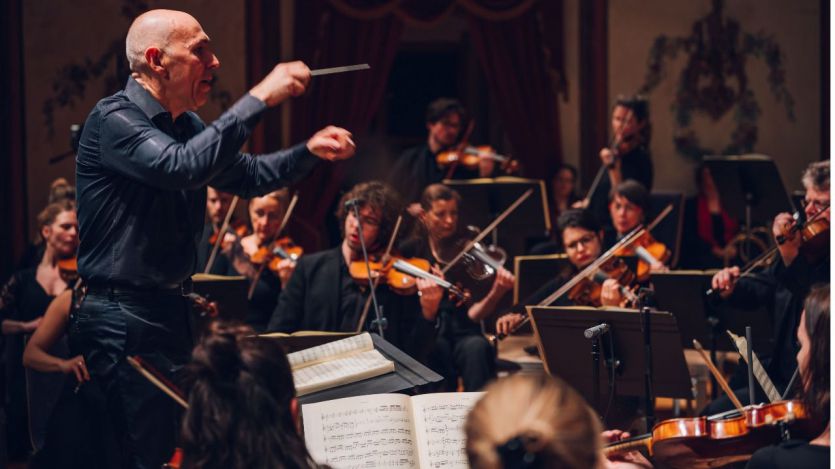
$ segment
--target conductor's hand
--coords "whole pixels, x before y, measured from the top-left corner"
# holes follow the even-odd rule
[[[345,129],[333,126],[328,126],[314,134],[307,143],[307,147],[309,151],[320,158],[330,161],[336,161],[349,158],[354,155],[356,148],[352,138],[352,134]]]
[[[719,291],[722,298],[727,298],[732,294],[737,280],[740,275],[740,271],[739,267],[733,266],[735,267],[725,268],[716,273],[713,277],[711,283],[712,290]]]
[[[273,69],[263,80],[250,90],[251,95],[265,102],[268,107],[272,107],[282,102],[286,99],[292,96],[298,96],[304,93],[310,81],[311,77],[309,68],[302,61],[295,61],[293,62],[277,64]]]

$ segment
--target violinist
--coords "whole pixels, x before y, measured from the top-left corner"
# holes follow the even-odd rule
[[[607,248],[612,246],[619,240],[639,225],[646,222],[646,217],[650,207],[649,193],[642,184],[634,180],[627,180],[614,187],[610,195],[609,212],[612,227],[605,230],[604,243]],[[652,244],[650,256],[646,256],[646,246],[643,253],[639,254],[640,262],[645,262],[649,272],[656,272],[668,270],[664,264],[670,254],[665,245],[653,240],[648,236],[648,244]],[[633,244],[641,244],[642,240]]]
[[[274,271],[267,266],[261,267],[261,263],[265,262],[269,264],[272,257],[270,244],[275,238],[289,204],[289,191],[285,188],[270,193],[263,196],[250,198],[248,205],[248,213],[253,233],[241,238],[236,238],[229,248],[228,259],[230,265],[226,275],[243,275],[251,282],[256,282],[249,300],[246,321],[256,332],[264,331],[277,304],[280,292],[295,268],[295,261],[288,259],[281,260]],[[266,255],[256,255],[260,251],[269,253]],[[259,257],[263,258],[258,263],[254,262]]]
[[[571,267],[563,272],[555,272],[554,278],[545,284],[530,296],[511,308],[509,313],[502,316],[497,320],[496,329],[499,334],[505,335],[511,332],[526,316],[522,313],[525,305],[533,305],[537,304],[559,288],[581,270],[596,260],[603,252],[602,238],[603,232],[599,224],[590,211],[578,209],[571,209],[562,213],[556,222],[565,251]],[[600,304],[607,306],[624,306],[624,296],[617,280],[613,279],[608,279],[603,282],[600,294]],[[576,304],[567,294],[551,305],[572,306]]]
[[[426,318],[437,321],[438,331],[430,360],[430,367],[444,375],[446,388],[451,391],[456,389],[457,377],[461,376],[465,391],[474,391],[480,389],[495,376],[493,350],[481,331],[480,321],[493,312],[498,302],[513,287],[514,275],[500,267],[492,276],[482,280],[490,283],[487,293],[470,305],[457,303],[447,297],[442,300],[439,307]],[[426,258],[436,265],[440,265],[454,258],[462,237],[458,222],[460,195],[452,189],[441,184],[432,184],[422,192],[420,222],[417,235],[405,243],[402,250],[416,257]]]
[[[601,149],[599,153],[600,160],[606,172],[592,194],[588,195],[589,203],[588,208],[601,220],[605,219],[607,197],[613,187],[628,179],[636,180],[644,186],[648,191],[652,189],[653,181],[653,165],[650,152],[651,125],[649,121],[649,104],[645,97],[639,96],[624,97],[620,96],[616,101],[611,114],[611,145]]]
[[[216,189],[212,187],[207,187],[206,212],[206,221],[202,235],[197,247],[197,271],[201,273],[206,266],[214,246],[214,242],[229,210],[233,199],[233,195]],[[233,216],[222,243],[220,252],[227,253],[230,246],[237,236],[243,236],[246,231],[246,225],[242,220],[238,220]],[[222,274],[228,270],[225,259],[217,255],[209,273]]]
[[[15,272],[0,290],[0,323],[5,340],[4,361],[6,365],[5,387],[7,426],[6,434],[10,436],[8,449],[11,462],[25,457],[30,451],[24,370],[21,364],[25,340],[37,329],[50,302],[68,288],[67,278],[63,276],[59,267],[60,260],[74,257],[78,246],[78,225],[74,203],[68,199],[47,205],[37,216],[38,234],[44,247],[43,254],[37,266]]]
[[[740,277],[740,268],[735,266],[721,270],[712,277],[712,287],[723,300],[738,308],[749,309],[764,306],[768,309],[774,335],[771,342],[771,350],[761,357],[766,370],[779,392],[785,388],[797,365],[794,358],[798,349],[793,335],[799,324],[804,299],[813,284],[828,283],[830,276],[830,265],[828,241],[822,251],[808,256],[800,232],[791,232],[796,222],[789,213],[781,213],[775,217],[772,227],[772,231],[780,256],[768,266],[745,276]],[[814,218],[828,224],[830,216],[829,204],[830,200],[829,161],[811,163],[803,174],[802,181],[805,188],[804,213],[807,220]],[[730,384],[744,404],[748,402],[747,379],[744,365],[739,367]],[[709,406],[706,412],[715,413],[731,408],[727,398],[720,398]],[[764,396],[758,385],[756,390],[761,400]],[[828,239],[828,228],[822,236]]]
[[[443,151],[451,149],[460,143],[465,129],[470,123],[469,113],[457,99],[439,98],[429,104],[426,113],[426,126],[428,133],[426,143],[406,150],[400,155],[392,171],[392,176],[389,181],[392,186],[398,188],[408,206],[409,213],[416,217],[420,207],[418,201],[424,188],[435,183],[439,183],[447,177],[447,169],[439,166],[435,157]],[[493,173],[494,163],[491,158],[480,157],[478,170],[474,171],[458,166],[450,179],[467,179],[479,177],[488,177]]]
[[[340,222],[343,239],[338,247],[301,257],[282,291],[267,330],[289,333],[304,330],[347,332],[356,331],[370,293],[367,279],[355,280],[350,274],[350,266],[355,262],[360,263],[360,271],[364,265],[362,246],[363,241],[370,257],[377,258],[384,252],[403,207],[395,190],[383,182],[373,181],[359,184],[343,195],[336,214]],[[384,331],[385,339],[412,356],[421,358],[418,349],[431,339],[432,323],[423,317],[434,317],[442,292],[440,287],[419,282],[418,290],[423,296],[398,294],[387,285],[380,283],[376,288],[377,301],[388,324]],[[375,322],[376,316],[372,305],[361,328],[373,332],[378,331]],[[353,209],[345,204],[349,201],[357,201],[361,220],[356,219]]]
[[[800,387],[799,395],[813,423],[822,432],[809,442],[791,440],[776,446],[766,447],[754,453],[746,468],[751,469],[799,469],[829,467],[830,453],[830,298],[829,284],[814,286],[805,301],[805,305],[796,334],[800,346],[796,358],[799,367]]]

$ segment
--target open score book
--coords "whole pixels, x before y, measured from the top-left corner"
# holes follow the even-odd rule
[[[483,393],[472,392],[468,393],[437,393],[410,397],[402,394],[378,394],[339,399],[302,406],[305,439],[308,449],[316,462],[340,469],[383,467],[464,469],[468,467],[465,446],[464,426],[468,413]]]
[[[378,376],[395,371],[395,365],[393,361],[387,359],[375,348],[370,334],[364,333],[358,335],[288,354],[288,360],[292,369],[294,382],[298,396],[302,396],[326,389]]]

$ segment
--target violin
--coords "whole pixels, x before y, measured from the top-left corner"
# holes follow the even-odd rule
[[[458,304],[463,304],[471,301],[471,293],[429,272],[431,263],[427,260],[420,258],[406,258],[399,256],[388,256],[388,260],[384,262],[378,259],[374,259],[369,262],[372,278],[379,278],[378,282],[386,283],[396,293],[403,295],[411,295],[417,292],[416,278],[431,280],[449,292],[450,298]],[[362,285],[367,285],[369,280],[368,273],[369,269],[363,260],[350,262],[349,271],[353,279]]]
[[[667,247],[662,243],[654,239],[647,229],[638,239],[616,252],[617,256],[638,256],[638,264],[636,270],[637,278],[639,282],[645,282],[649,277],[652,265],[656,263],[665,263],[670,258],[671,253]]]
[[[235,236],[239,238],[244,237],[248,232],[248,227],[246,221],[235,221],[227,228],[226,233],[233,232]],[[220,234],[222,230],[215,230],[213,234],[209,237],[209,245],[215,245]]]
[[[74,257],[70,257],[58,260],[57,265],[59,269],[60,275],[65,278],[68,284],[72,284],[76,282],[79,278],[77,262],[77,256],[72,256]]]
[[[576,305],[598,307],[602,306],[601,297],[603,281],[611,278],[617,280],[620,285],[619,289],[627,304],[637,304],[639,298],[632,292],[637,279],[635,273],[631,271],[621,257],[612,257],[602,264],[597,271],[590,277],[585,277],[570,289],[567,294],[568,298]]]
[[[801,402],[796,400],[790,400],[744,407],[741,412],[737,409],[708,417],[670,419],[660,422],[654,426],[651,433],[615,442],[604,447],[604,454],[609,456],[642,449],[656,460],[661,461],[672,467],[716,467],[749,459],[758,448],[778,442],[782,433],[780,425],[799,423],[803,431],[803,425],[809,423],[809,416]]]
[[[786,241],[795,239],[799,235],[801,239],[800,253],[803,255],[811,262],[818,260],[829,250],[829,220],[822,216],[816,216],[804,223],[796,223],[787,229],[782,230],[782,233],[775,238],[778,245],[783,245]],[[800,213],[796,212],[793,216],[797,221],[800,217]],[[825,209],[819,213],[824,213]]]
[[[269,246],[263,246],[250,256],[250,260],[253,264],[260,265],[266,263],[266,267],[270,269],[273,273],[278,273],[278,267],[281,261],[285,259],[289,259],[295,262],[303,253],[303,248],[295,244],[290,237],[284,237],[275,241]]]
[[[462,235],[457,238],[442,245],[438,260],[444,262],[453,257],[452,252],[463,252],[460,261],[469,277],[476,281],[481,281],[495,274],[504,264],[507,258],[507,252],[502,248],[494,244],[485,246],[478,241],[472,242],[482,232],[476,226],[468,225]],[[468,250],[463,250],[469,242],[473,246]]]
[[[454,165],[459,165],[471,170],[477,169],[481,158],[487,157],[499,163],[502,171],[506,174],[515,174],[519,169],[519,162],[507,156],[496,153],[492,147],[488,146],[475,146],[465,145],[463,148],[444,151],[438,154],[436,158],[436,162],[440,167],[445,168]]]

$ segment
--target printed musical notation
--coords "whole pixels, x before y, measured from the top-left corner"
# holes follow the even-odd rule
[[[376,395],[344,399],[304,406],[305,436],[312,454],[317,461],[339,469],[398,467],[417,468],[417,457],[415,453],[408,397],[401,395]]]
[[[364,333],[351,337],[335,341],[289,354],[288,355],[288,360],[293,370],[317,364],[342,356],[354,353],[372,350],[374,349],[373,341],[369,333]]]
[[[414,410],[414,419],[422,465],[431,468],[468,468],[468,463],[466,453],[466,438],[464,432],[464,426],[469,412],[482,393],[458,393],[453,396],[446,394],[432,394],[414,397],[412,403]]]
[[[317,462],[339,469],[397,467],[447,469],[467,468],[464,428],[467,415],[482,393],[444,393],[410,397],[397,394],[372,395],[341,399],[303,406],[303,416],[306,441],[311,454]]]

